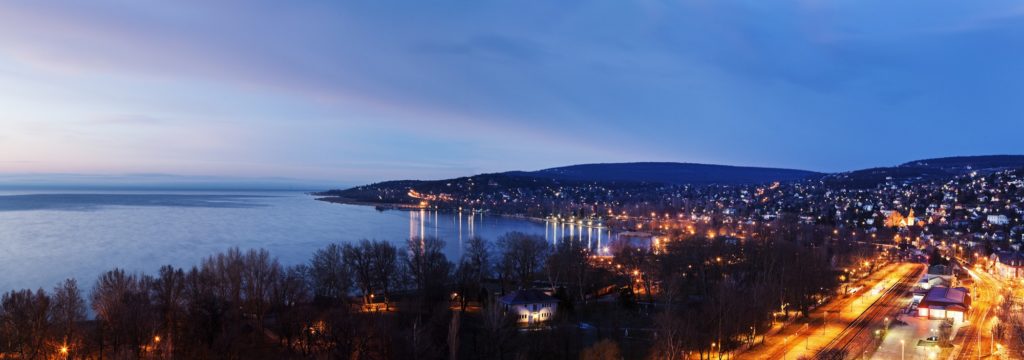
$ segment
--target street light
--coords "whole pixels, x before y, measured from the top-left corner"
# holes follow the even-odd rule
[[[901,339],[900,341],[901,347],[901,360],[905,360],[905,340]]]

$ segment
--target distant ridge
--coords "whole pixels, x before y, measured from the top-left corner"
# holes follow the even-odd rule
[[[1024,155],[989,155],[987,156],[966,156],[926,159],[907,162],[893,167],[881,167],[830,174],[825,176],[822,180],[831,185],[852,188],[870,188],[886,181],[918,181],[944,179],[974,171],[985,172],[991,172],[1008,169],[1024,168]]]
[[[735,166],[691,163],[659,162],[634,162],[632,163],[606,163],[584,164],[552,168],[529,172],[509,172],[504,174],[516,176],[543,178],[565,181],[594,182],[627,182],[660,183],[677,185],[682,184],[737,184],[800,180],[824,174],[810,171],[776,168]]]
[[[899,167],[924,167],[936,169],[956,170],[975,169],[1016,168],[1024,167],[1024,155],[989,155],[987,156],[967,156],[949,157],[918,160],[899,165]]]
[[[668,162],[602,163],[573,165],[533,171],[514,171],[484,174],[441,180],[426,181],[412,180],[388,181],[340,190],[328,190],[317,195],[364,203],[387,203],[408,201],[408,190],[430,193],[457,193],[466,194],[483,192],[494,193],[502,191],[537,191],[564,185],[591,183],[612,184],[619,186],[680,185],[688,184],[699,185],[741,185],[774,182],[815,181],[834,188],[873,188],[887,182],[926,181],[947,179],[975,171],[983,173],[1011,169],[1024,168],[1024,155],[990,155],[949,157],[917,160],[890,167],[880,167],[836,173],[824,173],[793,169]]]

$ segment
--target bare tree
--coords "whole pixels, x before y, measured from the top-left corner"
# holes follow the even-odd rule
[[[51,300],[41,288],[35,292],[25,289],[25,290],[6,292],[0,300],[0,353],[9,352],[17,354],[19,358],[30,359],[38,358],[43,350],[46,339],[46,333],[49,325],[47,316],[50,309]]]
[[[566,238],[554,246],[546,261],[545,266],[546,273],[553,292],[555,287],[565,284],[570,294],[566,299],[571,301],[571,297],[577,297],[579,301],[584,301],[586,289],[588,285],[588,276],[590,272],[589,257],[589,251],[579,239]]]
[[[311,293],[307,278],[310,270],[305,264],[284,268],[281,275],[274,284],[272,291],[271,311],[277,314],[277,319],[275,323],[275,329],[280,337],[283,344],[289,351],[293,349],[293,342],[303,332],[312,316],[302,305],[310,301]]]
[[[483,290],[482,283],[490,274],[490,252],[488,244],[482,237],[474,236],[468,240],[468,246],[461,259],[455,271],[455,278],[458,289],[459,301],[461,310],[465,311],[468,301],[476,296],[479,302],[486,300],[478,296]]]
[[[348,254],[350,245],[341,246],[337,244],[329,244],[325,248],[317,250],[314,254],[309,268],[315,297],[332,303],[336,303],[345,298],[352,283],[349,270],[346,266],[346,261],[353,254]]]
[[[173,354],[175,345],[181,325],[181,317],[187,305],[185,295],[185,275],[183,270],[166,265],[159,269],[158,276],[152,283],[151,295],[155,306],[160,316],[159,332],[162,336],[163,341],[158,344],[162,350],[169,354]]]
[[[383,293],[386,303],[390,298],[390,291],[392,288],[399,271],[397,255],[397,248],[392,244],[382,241],[374,241],[371,245],[370,255],[373,273],[376,275],[376,282]]]
[[[405,259],[405,266],[406,272],[413,286],[419,294],[420,299],[428,303],[443,299],[446,294],[445,287],[451,272],[452,266],[443,253],[444,242],[438,238],[428,237],[426,238],[413,238],[408,241],[407,253]]]
[[[194,358],[206,356],[206,351],[210,351],[221,337],[228,322],[228,315],[231,306],[225,297],[219,295],[216,277],[209,268],[202,268],[194,267],[186,274],[185,283],[185,295],[188,306],[186,311],[183,332],[187,337],[190,346],[179,346],[176,351]]]
[[[343,251],[345,263],[362,295],[365,304],[371,302],[371,297],[378,291],[383,292],[385,304],[388,301],[391,289],[398,274],[397,249],[389,243],[382,241],[372,241],[363,239],[358,245],[346,244]]]
[[[227,299],[236,310],[242,303],[243,274],[245,266],[244,258],[239,248],[235,247],[228,250],[228,251],[211,256],[203,261],[202,265],[202,269],[213,277],[215,288],[217,295]]]
[[[78,332],[78,324],[86,320],[86,304],[79,289],[75,279],[71,278],[59,284],[53,290],[52,304],[49,317],[64,346],[72,346],[78,349],[77,345],[81,343]]]
[[[242,293],[244,301],[243,305],[247,313],[252,314],[255,318],[257,327],[262,333],[265,316],[270,306],[273,287],[281,273],[281,267],[276,258],[272,257],[266,249],[251,249],[244,256],[243,287]]]
[[[100,353],[102,353],[105,340],[109,339],[111,344],[111,352],[116,356],[128,356],[132,354],[137,357],[141,357],[143,345],[148,344],[155,331],[155,321],[148,291],[152,280],[150,277],[127,274],[122,269],[114,269],[101,275],[94,286],[92,294],[92,306],[100,323],[100,329],[102,336]]]
[[[511,276],[520,288],[526,288],[531,286],[545,259],[549,248],[543,237],[516,232],[508,232],[498,239],[498,244],[502,252],[501,259],[503,270],[508,271],[506,275]]]

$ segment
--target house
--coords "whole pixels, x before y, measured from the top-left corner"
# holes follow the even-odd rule
[[[993,225],[1006,225],[1010,222],[1009,221],[1008,217],[1005,215],[988,215],[986,219],[987,222]]]
[[[557,310],[558,300],[542,291],[534,289],[527,290],[519,290],[506,295],[499,299],[506,313],[515,317],[517,323],[532,325],[549,320],[556,314]]]
[[[956,323],[962,322],[966,313],[970,310],[971,300],[968,289],[960,287],[933,287],[927,293],[918,305],[918,315],[932,319],[950,319]]]
[[[1024,255],[1016,251],[1002,251],[991,254],[990,259],[994,266],[994,272],[1005,279],[1014,279],[1024,277]]]

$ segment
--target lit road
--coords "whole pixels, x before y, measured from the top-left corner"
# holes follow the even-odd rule
[[[837,298],[811,313],[809,321],[802,323],[793,323],[778,333],[767,336],[764,344],[737,355],[735,359],[792,359],[817,357],[831,349],[861,351],[861,336],[870,336],[870,331],[862,331],[876,323],[880,324],[884,317],[889,315],[891,310],[897,307],[896,302],[904,297],[898,296],[918,279],[924,268],[921,264],[902,263],[885,266],[857,284],[864,286],[855,295]]]
[[[967,270],[975,284],[971,288],[972,302],[972,308],[967,317],[967,324],[961,328],[954,342],[956,346],[951,352],[949,358],[956,359],[970,359],[989,358],[997,347],[993,342],[991,329],[995,324],[993,309],[996,305],[1002,283],[992,275],[981,271]]]
[[[819,349],[815,357],[821,359],[839,359],[865,357],[874,351],[880,339],[877,332],[884,327],[885,321],[893,317],[905,307],[907,298],[906,294],[924,271],[924,266],[920,264],[901,264],[902,272],[888,279],[890,285],[858,316],[850,322],[845,328],[841,329],[831,342]]]

